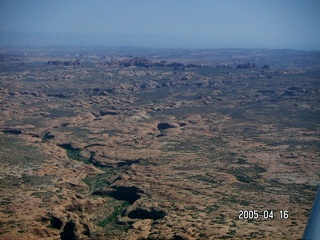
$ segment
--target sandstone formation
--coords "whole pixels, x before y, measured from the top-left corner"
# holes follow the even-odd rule
[[[33,55],[24,67],[8,62],[0,63],[0,159],[1,163],[0,178],[0,239],[227,239],[274,239],[301,238],[319,181],[319,88],[318,69],[280,69],[254,68],[249,62],[244,69],[228,68],[249,58],[238,49],[227,53],[237,60],[222,59],[218,50],[206,51],[219,56],[210,62],[202,57],[207,53],[202,51],[182,52],[180,57],[170,51],[145,50],[144,54],[137,54],[109,53],[115,58],[101,64],[101,58],[107,52],[100,53],[88,51],[84,54],[62,54],[56,57],[65,61],[47,64],[48,54]],[[274,219],[239,219],[239,210],[259,210],[262,216],[265,211],[273,211]],[[258,51],[256,55],[248,50],[250,58],[261,60],[256,64],[280,62],[267,57],[260,59],[264,52]],[[76,67],[55,67],[78,58],[81,64]],[[280,219],[280,210],[290,212],[287,219]],[[219,62],[227,67],[218,68]],[[150,59],[140,57],[149,54]]]
[[[154,67],[165,68],[174,68],[174,70],[183,70],[187,68],[199,68],[203,67],[203,66],[195,64],[189,64],[185,65],[181,63],[174,62],[170,63],[165,60],[158,62],[151,61],[145,58],[129,58],[131,59],[126,59],[116,60],[112,59],[109,63],[109,61],[105,62],[101,62],[97,63],[97,66],[119,67],[130,67],[135,66],[133,67],[150,68]]]

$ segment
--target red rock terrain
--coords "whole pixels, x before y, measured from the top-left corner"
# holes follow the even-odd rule
[[[34,57],[22,66],[2,64],[0,74],[0,158],[2,167],[0,171],[0,239],[258,239],[292,239],[301,238],[319,182],[319,94],[319,70],[250,68],[246,69],[206,67],[178,68],[171,66],[149,66],[98,64],[99,59],[80,59],[81,64],[58,65],[47,64],[48,59]],[[239,219],[239,210],[259,210],[259,218]],[[263,212],[268,210],[267,219],[263,219]],[[69,59],[60,62],[73,61]]]

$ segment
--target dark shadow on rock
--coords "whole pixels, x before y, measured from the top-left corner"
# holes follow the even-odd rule
[[[139,193],[143,193],[144,192],[140,189],[134,186],[130,187],[118,186],[120,187],[114,186],[112,186],[113,190],[99,190],[92,193],[94,195],[105,195],[109,196],[118,200],[126,201],[132,204],[141,197]]]
[[[84,147],[84,149],[95,146],[108,146],[106,144],[96,143],[92,144],[90,144]]]
[[[102,116],[111,115],[118,115],[119,113],[115,111],[110,111],[112,110],[109,111],[105,110],[101,110],[100,112],[99,110],[99,114]]]
[[[87,236],[90,236],[90,232],[91,234],[89,226],[86,224],[84,224],[83,227],[84,229],[82,233]]]
[[[118,167],[129,166],[131,166],[133,164],[138,163],[136,164],[140,163],[140,159],[136,159],[138,160],[128,160],[122,161],[118,163],[117,164]]]
[[[53,216],[50,220],[50,226],[53,228],[57,229],[61,229],[61,228],[63,224],[62,220],[58,218]]]
[[[3,133],[12,134],[17,135],[22,134],[22,130],[14,129],[6,129],[2,130]]]
[[[80,239],[76,236],[75,232],[76,228],[76,225],[74,221],[69,221],[65,226],[62,233],[59,235],[61,236],[61,240],[77,240]]]
[[[68,150],[73,150],[71,151],[79,150],[79,148],[75,148],[69,143],[66,143],[62,144],[58,144],[58,146]]]
[[[164,130],[170,128],[175,128],[175,126],[169,123],[159,123],[157,127],[159,131]]]
[[[161,219],[166,215],[164,211],[160,210],[152,209],[149,211],[145,209],[139,208],[132,210],[128,215],[129,218],[136,219],[151,219],[156,220]]]

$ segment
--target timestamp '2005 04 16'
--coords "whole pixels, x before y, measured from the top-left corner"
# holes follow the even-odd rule
[[[277,211],[271,210],[266,210],[262,211],[256,210],[239,210],[238,213],[238,218],[246,220],[251,219],[288,219],[289,217],[289,211],[287,210],[278,210],[279,214],[277,214]]]

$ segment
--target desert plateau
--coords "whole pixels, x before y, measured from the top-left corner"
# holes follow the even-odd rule
[[[49,240],[98,239],[162,239],[179,240],[208,239],[301,239],[320,180],[319,106],[320,96],[320,51],[311,51],[252,49],[216,49],[203,50],[87,47],[18,47],[20,48],[0,48],[0,239],[7,240],[45,239]]]

